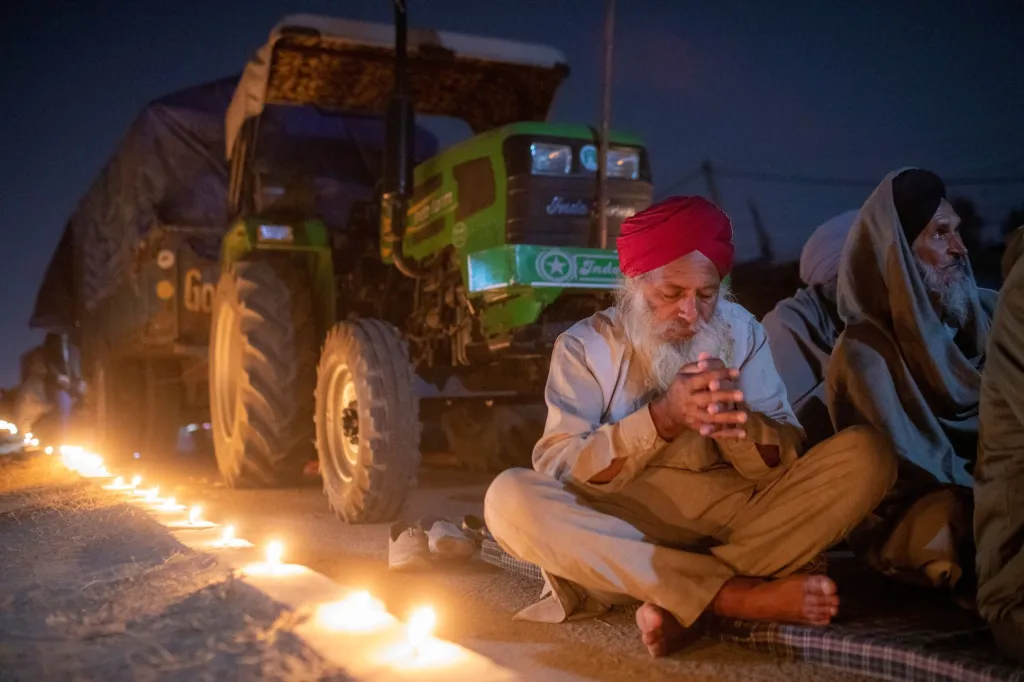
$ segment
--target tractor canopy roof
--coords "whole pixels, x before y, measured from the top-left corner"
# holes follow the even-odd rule
[[[267,104],[305,105],[344,112],[382,114],[386,109],[392,89],[395,51],[393,26],[302,14],[285,17],[273,30],[268,41],[247,64],[226,115],[226,145],[229,158],[240,129],[247,119],[258,116]],[[408,29],[408,67],[410,95],[417,113],[463,119],[477,134],[516,121],[545,121],[557,89],[569,72],[563,53],[550,47],[423,29]]]

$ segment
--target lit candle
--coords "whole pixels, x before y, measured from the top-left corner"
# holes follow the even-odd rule
[[[131,481],[131,485],[132,489],[134,489],[138,487],[142,480],[142,476],[137,475],[133,477]]]
[[[200,521],[202,509],[199,505],[193,505],[189,510],[188,516],[190,525],[195,525]]]
[[[184,510],[184,505],[178,504],[173,496],[167,498],[162,504],[155,508],[159,511],[164,511],[169,512]]]
[[[391,624],[394,620],[380,601],[374,598],[366,591],[360,591],[352,594],[340,601],[321,605],[318,609],[317,618],[325,627],[335,630],[351,632],[369,632],[383,628]]]
[[[118,477],[111,483],[102,487],[107,490],[118,491],[122,491],[131,490],[131,486],[125,483],[123,477]]]
[[[413,612],[410,616],[408,622],[408,639],[415,655],[419,654],[423,647],[429,640],[432,632],[436,624],[436,615],[433,609],[429,607],[422,607]]]
[[[251,547],[252,544],[243,539],[236,538],[235,527],[232,525],[228,525],[223,529],[221,537],[210,544],[214,547],[221,548],[234,548]]]
[[[281,561],[283,554],[283,544],[278,541],[270,541],[266,547],[266,563],[271,567],[277,567],[281,565]]]
[[[52,455],[54,451],[53,447],[51,446],[47,446],[44,450],[45,454],[48,455]]]

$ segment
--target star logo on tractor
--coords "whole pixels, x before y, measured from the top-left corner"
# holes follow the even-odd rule
[[[575,275],[575,266],[569,255],[559,250],[548,250],[542,252],[538,257],[535,264],[537,273],[542,280],[552,282],[560,282],[572,279]]]

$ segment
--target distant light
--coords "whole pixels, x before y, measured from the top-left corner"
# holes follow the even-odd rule
[[[235,540],[235,528],[233,525],[229,525],[224,528],[221,540],[226,544],[230,544],[231,542]]]
[[[138,486],[142,481],[142,477],[138,475],[135,475],[131,480],[131,486],[133,489],[138,487]]]
[[[283,225],[259,225],[257,233],[258,241],[270,241],[290,243],[294,242],[294,232],[292,227]]]
[[[194,525],[199,522],[201,518],[202,510],[201,506],[195,505],[189,509],[189,523]]]
[[[51,446],[47,446],[44,450],[45,454],[48,455],[52,455],[55,449]]]
[[[136,459],[141,459],[141,454],[138,452],[134,452],[133,454],[133,458]]]

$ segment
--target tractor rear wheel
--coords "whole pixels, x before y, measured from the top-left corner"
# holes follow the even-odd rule
[[[316,364],[316,340],[310,288],[304,271],[284,256],[259,257],[235,263],[220,278],[214,302],[211,327],[209,382],[214,447],[218,466],[225,481],[230,487],[270,487],[297,483],[308,460],[312,458],[313,425],[312,414]]]
[[[397,515],[417,474],[421,460],[418,400],[412,387],[414,377],[406,346],[394,326],[375,319],[361,319],[337,324],[329,333],[322,351],[318,371],[316,398],[316,442],[325,493],[334,512],[347,523],[369,523],[390,520]]]

